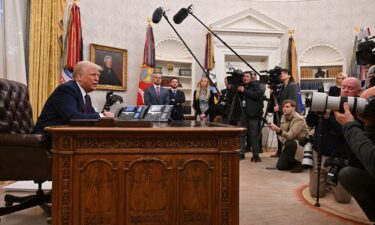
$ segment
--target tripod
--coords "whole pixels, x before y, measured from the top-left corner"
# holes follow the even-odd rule
[[[233,125],[237,125],[237,117],[235,121],[234,112],[236,111],[234,111],[236,104],[237,103],[241,110],[241,113],[244,113],[243,109],[241,105],[241,101],[238,92],[236,91],[233,97],[231,102],[230,109],[228,116],[228,118],[229,124]],[[235,90],[237,90],[237,87],[232,87],[232,91]]]
[[[317,150],[318,154],[317,161],[317,186],[316,197],[316,201],[315,205],[316,207],[320,207],[319,199],[320,185],[320,175],[321,169],[322,155],[323,139],[322,141],[323,136],[322,131],[323,131],[322,126],[323,128],[323,115],[324,114],[320,113],[318,115],[318,137],[318,143]]]

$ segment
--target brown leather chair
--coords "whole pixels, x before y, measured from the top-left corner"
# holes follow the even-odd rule
[[[14,81],[0,79],[0,181],[14,181],[31,180],[38,184],[38,189],[35,195],[24,197],[18,197],[11,195],[5,195],[5,207],[0,207],[0,216],[39,205],[50,215],[51,211],[50,206],[47,204],[51,202],[51,195],[43,192],[41,188],[42,183],[52,178],[52,162],[49,143],[43,135],[37,134],[32,134],[34,125],[32,117],[32,110],[29,101],[28,89],[25,85]]]

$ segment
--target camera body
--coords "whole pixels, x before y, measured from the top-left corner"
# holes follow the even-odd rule
[[[234,69],[231,71],[226,73],[231,75],[229,76],[227,76],[227,80],[228,84],[230,84],[235,87],[236,87],[242,84],[243,72],[242,70],[238,69]]]
[[[282,83],[280,79],[280,75],[283,69],[283,68],[277,66],[272,69],[263,71],[259,71],[262,73],[266,73],[268,75],[263,75],[260,77],[260,81],[263,83],[268,84],[271,90],[272,89],[274,91],[278,91]]]
[[[374,64],[375,64],[375,43],[372,39],[375,37],[366,37],[363,41],[358,44],[357,49],[356,56],[357,60],[357,64],[361,65]]]
[[[336,186],[338,182],[338,177],[339,171],[343,168],[347,166],[347,164],[346,160],[342,158],[335,157],[333,158],[329,158],[325,161],[324,166],[326,167],[330,166],[330,168],[328,172],[326,177],[325,182],[331,185]]]

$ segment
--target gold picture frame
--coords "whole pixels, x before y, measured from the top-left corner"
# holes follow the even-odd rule
[[[112,47],[91,43],[90,46],[90,61],[102,67],[102,70],[97,89],[110,90],[127,91],[127,50],[118,48]]]

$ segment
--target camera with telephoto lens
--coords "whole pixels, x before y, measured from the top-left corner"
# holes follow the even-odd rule
[[[333,111],[339,111],[342,113],[344,112],[343,105],[346,101],[349,105],[350,111],[353,113],[357,112],[358,113],[363,113],[368,103],[367,99],[357,97],[353,97],[341,96],[338,97],[334,96],[329,96],[325,93],[318,92],[314,92],[312,97],[310,110],[314,112],[324,112],[328,109],[332,110]]]
[[[300,142],[300,145],[304,145],[304,149],[303,154],[304,152],[302,163],[301,161],[301,165],[305,167],[305,168],[309,168],[313,167],[313,151],[312,147],[313,143],[313,136],[309,135],[303,139],[303,143]]]
[[[338,177],[339,171],[343,168],[347,166],[347,164],[346,160],[342,158],[335,157],[333,158],[329,158],[325,161],[324,166],[326,167],[330,166],[330,168],[328,172],[326,177],[325,182],[331,185],[336,186],[338,182]]]

